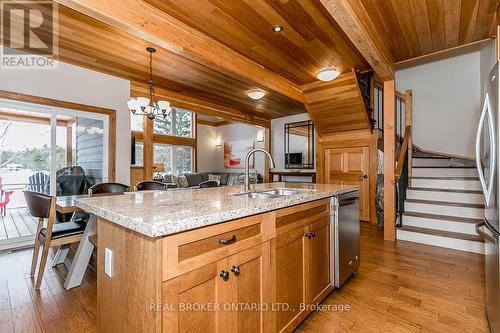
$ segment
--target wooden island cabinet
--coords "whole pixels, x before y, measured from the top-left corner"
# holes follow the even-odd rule
[[[334,209],[327,198],[235,220],[158,238],[147,237],[103,219],[98,222],[98,319],[101,332],[260,332],[289,332],[294,330],[312,310],[305,305],[319,304],[333,289],[332,221]],[[111,277],[104,272],[104,249],[113,251],[113,272]]]

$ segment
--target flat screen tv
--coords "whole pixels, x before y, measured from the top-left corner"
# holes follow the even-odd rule
[[[294,165],[301,164],[303,163],[302,154],[303,153],[287,153],[286,156],[286,163],[289,164]]]

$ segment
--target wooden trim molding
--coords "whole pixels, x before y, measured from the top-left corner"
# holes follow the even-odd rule
[[[396,214],[395,171],[395,144],[396,140],[395,123],[396,118],[395,105],[395,84],[394,80],[384,81],[384,97],[383,101],[384,107],[384,240],[395,241],[395,218]]]
[[[155,87],[155,94],[158,99],[164,99],[169,101],[172,106],[186,109],[191,111],[209,116],[222,118],[231,121],[239,122],[270,128],[270,118],[266,118],[245,112],[232,108],[212,103],[201,99],[165,89],[160,87]],[[131,81],[131,97],[143,96],[147,94],[147,84]]]
[[[19,93],[0,90],[0,98],[42,105],[88,112],[108,115],[109,119],[108,162],[108,180],[112,182],[115,181],[116,169],[116,111],[112,109],[104,108],[66,101]]]

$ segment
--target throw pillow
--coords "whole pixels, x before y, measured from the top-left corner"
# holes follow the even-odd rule
[[[239,176],[237,175],[230,175],[227,184],[229,186],[237,184],[239,184]]]
[[[178,176],[174,175],[171,175],[170,177],[171,183],[175,185],[176,187],[180,187],[178,179]]]
[[[208,176],[208,180],[215,180],[220,182],[221,180],[221,175],[219,175],[209,174]]]
[[[179,187],[184,188],[190,187],[189,186],[189,184],[187,179],[186,176],[179,176],[178,179]]]

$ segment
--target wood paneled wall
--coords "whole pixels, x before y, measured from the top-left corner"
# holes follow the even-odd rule
[[[350,72],[342,75],[330,82],[318,82],[308,85],[302,86],[306,101],[306,107],[314,123],[316,130],[321,137],[335,133],[357,130],[368,130],[370,127],[370,123],[362,95],[360,90],[355,71]]]

